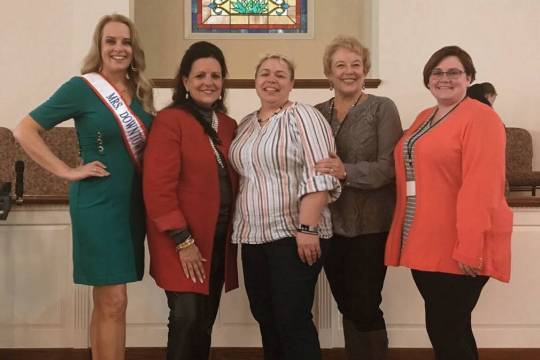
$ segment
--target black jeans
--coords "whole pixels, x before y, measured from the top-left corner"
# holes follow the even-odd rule
[[[388,232],[361,235],[352,238],[336,235],[331,239],[328,248],[328,253],[324,262],[324,269],[330,285],[332,293],[340,311],[346,319],[352,322],[357,330],[364,332],[386,329],[383,313],[380,307],[382,300],[381,294],[387,269],[384,263],[385,244]]]
[[[311,266],[302,262],[298,256],[295,238],[290,237],[264,244],[248,245],[242,244],[242,259],[245,285],[250,304],[250,309],[260,328],[262,339],[265,360],[321,360],[321,354],[317,331],[313,322],[311,310],[313,305],[315,287],[322,265],[322,258]],[[327,240],[321,240],[321,249],[324,257]]]
[[[478,360],[478,352],[471,324],[471,314],[478,301],[482,289],[489,278],[485,276],[473,277],[453,274],[412,270],[412,276],[425,302],[426,328],[435,353],[436,360]]]
[[[218,224],[215,237],[210,274],[206,275],[209,282],[209,295],[193,293],[166,291],[167,300],[170,311],[168,325],[167,360],[208,360],[210,349],[212,328],[217,314],[224,281],[225,253],[225,243],[228,223]],[[178,276],[184,276],[183,272]]]

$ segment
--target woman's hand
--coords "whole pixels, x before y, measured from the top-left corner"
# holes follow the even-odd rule
[[[468,276],[475,277],[480,273],[480,269],[471,267],[471,266],[465,264],[460,262],[458,262],[460,269],[464,274]]]
[[[202,284],[206,278],[204,268],[202,263],[207,261],[202,256],[198,248],[195,244],[191,245],[178,251],[179,258],[186,278],[190,279],[196,284],[197,280]]]
[[[344,166],[340,158],[334,153],[330,153],[330,157],[317,162],[315,166],[315,170],[319,172],[324,174],[328,174],[334,176],[338,179],[343,181],[346,177],[346,171]]]
[[[320,258],[321,254],[320,241],[318,235],[307,234],[300,232],[296,232],[296,238],[298,254],[302,262],[306,263],[311,266]]]
[[[68,167],[65,172],[59,176],[70,181],[76,181],[91,177],[103,177],[111,175],[106,169],[105,165],[99,161],[94,161],[89,163],[81,165],[74,168]]]

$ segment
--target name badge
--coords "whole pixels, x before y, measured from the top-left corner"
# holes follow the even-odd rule
[[[416,186],[415,181],[407,181],[406,184],[406,195],[409,196],[416,196]]]

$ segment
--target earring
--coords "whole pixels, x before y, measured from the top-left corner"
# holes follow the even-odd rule
[[[131,71],[133,72],[137,72],[137,69],[135,65],[133,64],[135,63],[131,63],[130,66]]]
[[[222,96],[220,95],[218,99],[219,100],[221,101],[222,100]]]
[[[186,90],[185,99],[188,100],[190,95],[189,93],[190,92]]]
[[[329,83],[329,90],[332,91],[334,90],[334,87],[332,82],[330,80]]]

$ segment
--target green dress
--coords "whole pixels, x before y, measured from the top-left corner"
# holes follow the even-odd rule
[[[105,164],[110,175],[102,178],[92,177],[71,183],[69,191],[70,212],[72,223],[74,278],[75,283],[90,285],[105,285],[118,284],[141,280],[143,275],[144,263],[145,216],[140,175],[137,171],[125,147],[119,127],[112,114],[81,77],[74,77],[60,87],[53,96],[30,113],[31,117],[47,130],[64,121],[73,118],[77,133],[82,161],[86,163],[97,160]],[[144,111],[139,101],[134,97],[130,108],[149,129],[153,117]]]

